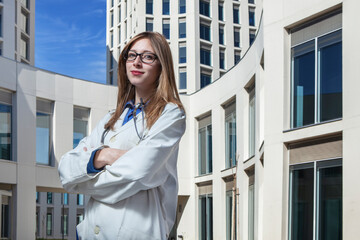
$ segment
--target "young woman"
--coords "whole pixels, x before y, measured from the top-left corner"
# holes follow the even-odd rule
[[[59,166],[60,179],[64,187],[68,192],[85,194],[91,197],[86,208],[85,219],[77,227],[77,232],[79,239],[101,239],[142,240],[167,239],[175,220],[177,201],[177,159],[179,142],[185,130],[185,115],[176,87],[171,52],[167,41],[161,34],[152,32],[145,32],[139,34],[130,40],[121,53],[118,66],[118,94],[116,110],[110,112],[101,120],[89,136],[83,139],[75,149],[67,153],[61,158]]]

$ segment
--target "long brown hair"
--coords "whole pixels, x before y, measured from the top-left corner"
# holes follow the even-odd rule
[[[175,81],[175,76],[173,66],[173,61],[171,51],[168,43],[161,33],[153,32],[142,32],[131,39],[121,52],[118,63],[118,91],[117,104],[115,112],[110,119],[105,125],[106,129],[113,129],[116,122],[119,118],[127,102],[131,100],[135,100],[135,87],[130,82],[126,73],[126,57],[128,52],[136,41],[142,39],[146,39],[150,40],[153,49],[161,66],[161,72],[156,82],[154,92],[151,96],[145,108],[145,118],[147,123],[147,127],[149,130],[160,116],[166,104],[171,102],[177,104],[180,109],[185,110],[180,100]]]

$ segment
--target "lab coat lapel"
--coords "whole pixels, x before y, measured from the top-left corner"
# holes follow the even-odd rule
[[[106,135],[106,140],[109,141],[112,137],[116,136],[129,129],[129,128],[133,128],[132,132],[130,133],[136,134],[136,132],[133,119],[129,120],[125,125],[122,125],[125,117],[129,109],[127,108],[122,114],[119,119],[116,123],[114,127],[114,131],[110,131],[108,135],[107,137]],[[138,115],[137,113],[136,125],[137,123],[137,128],[140,134],[141,134],[143,130],[142,121],[142,115],[140,112]]]

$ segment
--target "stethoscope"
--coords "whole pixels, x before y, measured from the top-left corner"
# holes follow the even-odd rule
[[[145,105],[142,98],[140,98],[140,103],[139,103],[134,106],[133,115],[134,124],[136,132],[140,142],[145,139],[145,131],[144,126],[145,128],[145,122],[144,109]],[[142,118],[142,128],[143,130],[141,134],[139,132],[137,126],[137,115],[136,113],[138,109],[143,109],[141,110]],[[109,128],[108,128],[104,130],[101,137],[101,144],[104,145],[104,141],[106,136],[110,130]],[[112,137],[113,139],[116,135]]]

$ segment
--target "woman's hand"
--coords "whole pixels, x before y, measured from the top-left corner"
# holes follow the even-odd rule
[[[111,165],[118,159],[127,152],[127,150],[123,150],[112,148],[104,148],[96,152],[93,162],[93,164],[96,169],[100,169],[106,166],[107,165]]]

